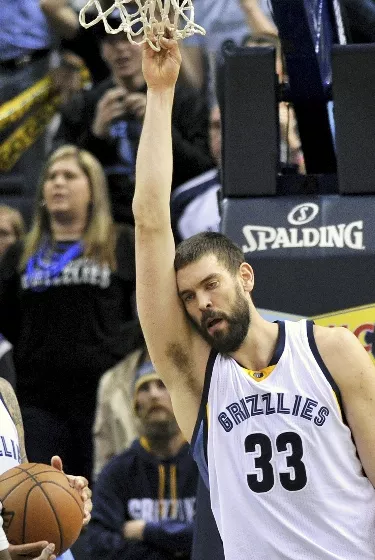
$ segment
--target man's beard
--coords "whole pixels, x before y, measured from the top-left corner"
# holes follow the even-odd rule
[[[223,312],[215,312],[209,309],[203,312],[200,324],[195,321],[188,313],[189,320],[195,328],[214,350],[222,354],[228,354],[237,351],[245,339],[250,325],[251,320],[249,304],[247,300],[240,290],[238,284],[236,287],[236,299],[232,309],[230,316]],[[226,330],[217,330],[211,335],[207,330],[207,319],[224,319],[227,324]]]
[[[142,423],[142,431],[144,436],[150,441],[154,443],[154,445],[159,446],[165,444],[180,431],[177,422],[173,416],[169,417],[171,418],[160,421],[150,421],[144,420]]]

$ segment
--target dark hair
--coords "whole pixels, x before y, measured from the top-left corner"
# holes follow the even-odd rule
[[[239,247],[223,234],[215,232],[201,232],[183,241],[177,246],[174,263],[174,267],[176,272],[189,264],[197,261],[205,255],[212,254],[216,256],[219,263],[223,264],[231,274],[235,275],[241,265],[245,260],[244,254]]]

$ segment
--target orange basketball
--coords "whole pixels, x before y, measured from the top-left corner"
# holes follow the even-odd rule
[[[55,554],[60,555],[70,547],[77,539],[82,528],[83,514],[83,503],[77,490],[71,487],[65,475],[60,471],[48,465],[33,463],[23,463],[7,471],[0,476],[0,500],[3,505],[2,515],[4,520],[4,529],[10,544],[21,544],[45,541],[55,544]]]

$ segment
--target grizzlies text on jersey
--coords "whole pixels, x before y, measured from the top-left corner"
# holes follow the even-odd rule
[[[363,471],[350,430],[345,420],[338,388],[322,360],[315,342],[312,321],[279,322],[279,335],[274,356],[269,366],[260,371],[250,371],[240,366],[233,358],[212,352],[208,363],[200,416],[193,437],[194,454],[205,480],[209,483],[212,509],[223,541],[226,560],[375,560],[375,490]],[[206,409],[208,419],[201,421]]]

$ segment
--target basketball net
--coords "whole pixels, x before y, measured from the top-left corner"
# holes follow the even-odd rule
[[[192,0],[116,0],[107,10],[103,11],[99,0],[89,0],[81,10],[79,16],[80,23],[83,27],[88,28],[102,21],[106,32],[110,34],[116,34],[122,32],[126,33],[129,41],[138,44],[142,44],[146,42],[156,51],[160,51],[160,39],[163,35],[166,27],[171,28],[172,37],[177,40],[192,36],[197,33],[202,35],[206,34],[205,29],[194,22],[194,8]],[[114,29],[108,22],[106,18],[114,13],[122,22]],[[92,19],[92,8],[96,9],[97,16]],[[86,14],[88,10],[91,21],[86,22]]]

